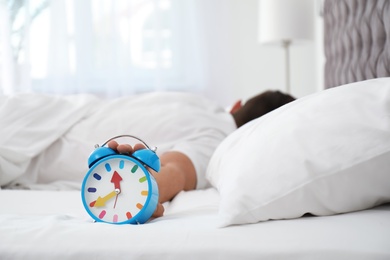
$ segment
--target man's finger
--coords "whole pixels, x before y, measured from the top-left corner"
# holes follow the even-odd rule
[[[117,146],[117,149],[119,153],[126,154],[132,154],[133,152],[134,151],[132,146],[128,144],[121,144]]]
[[[157,207],[155,211],[152,216],[153,217],[155,218],[163,216],[164,210],[164,208],[162,204],[160,202],[159,204],[158,202]]]
[[[116,141],[113,140],[108,143],[108,147],[114,150],[117,150],[118,144]]]
[[[145,149],[146,148],[143,144],[139,143],[138,143],[134,145],[134,151],[140,150],[141,149]]]

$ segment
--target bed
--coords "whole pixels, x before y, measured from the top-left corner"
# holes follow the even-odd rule
[[[327,89],[290,103],[242,127],[228,136],[217,148],[207,168],[207,178],[212,186],[202,189],[179,193],[173,200],[164,204],[165,212],[163,217],[152,219],[143,225],[116,225],[94,222],[82,206],[79,185],[64,181],[49,185],[38,185],[31,189],[0,189],[0,259],[257,259],[390,259],[390,100],[389,55],[388,31],[390,5],[388,1],[353,1],[325,0],[324,6]],[[350,36],[341,32],[333,34],[328,27],[341,29],[343,24],[364,22],[364,26],[354,25],[355,31],[362,27],[364,32],[347,31],[359,36],[365,44],[349,45]],[[376,58],[375,66],[365,66],[365,60],[356,57]],[[67,118],[58,118],[62,126],[68,124]],[[80,120],[88,116],[88,109],[80,116]],[[0,182],[13,173],[1,175]],[[381,55],[367,54],[368,49]]]
[[[217,217],[219,196],[215,189],[206,189],[181,194],[168,205],[164,218],[152,220],[149,224],[121,226],[93,223],[79,203],[80,195],[78,191],[26,191],[4,190],[0,193],[2,203],[1,216],[0,250],[2,259],[169,259],[334,259],[388,259],[389,253],[388,245],[389,231],[390,207],[386,205],[363,211],[328,217],[305,217],[293,220],[272,221],[253,225],[234,226],[229,228],[217,228],[218,222]]]

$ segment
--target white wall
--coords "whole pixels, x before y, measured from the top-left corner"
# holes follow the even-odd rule
[[[261,46],[258,41],[258,0],[215,0],[211,1],[204,1],[207,6],[204,10],[205,21],[212,21],[208,26],[207,40],[209,45],[210,62],[207,70],[208,84],[212,84],[215,90],[208,95],[212,96],[219,95],[220,102],[228,104],[238,98],[245,99],[265,90],[272,89],[285,90],[285,62],[284,49],[280,46]],[[316,37],[315,41],[299,45],[292,44],[290,49],[291,73],[291,94],[299,98],[322,89],[322,22],[316,10]],[[213,43],[222,41],[226,44],[222,46]]]

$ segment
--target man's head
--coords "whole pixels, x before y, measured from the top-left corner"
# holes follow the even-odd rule
[[[279,91],[266,91],[250,99],[242,106],[236,104],[234,108],[231,112],[238,128],[239,127],[252,120],[262,116],[271,111],[290,102],[295,100],[295,98],[287,94],[285,94]]]

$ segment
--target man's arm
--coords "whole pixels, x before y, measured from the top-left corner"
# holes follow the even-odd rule
[[[194,167],[191,161],[187,156],[180,152],[175,152],[166,152],[160,156],[161,168],[160,172],[158,173],[151,171],[156,180],[159,188],[160,200],[161,203],[172,200],[180,191],[186,191],[195,189],[197,180],[196,176],[196,172]]]

